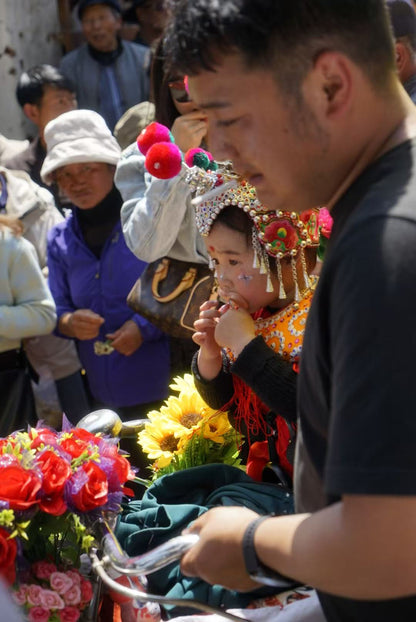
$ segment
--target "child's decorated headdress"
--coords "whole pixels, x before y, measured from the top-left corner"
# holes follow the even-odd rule
[[[262,274],[267,274],[267,292],[273,292],[273,285],[271,280],[270,257],[275,258],[279,285],[279,299],[286,299],[286,294],[283,283],[281,260],[290,259],[295,286],[295,301],[300,300],[301,296],[298,279],[297,261],[299,256],[305,290],[310,286],[304,249],[311,246],[318,247],[320,239],[319,209],[312,209],[302,213],[267,210],[258,199],[255,188],[232,171],[231,166],[226,163],[216,164],[210,153],[201,149],[191,149],[185,155],[185,162],[169,131],[159,124],[151,124],[138,137],[138,147],[146,157],[146,169],[155,176],[164,179],[176,176],[185,165],[187,169],[187,180],[193,190],[194,197],[192,201],[195,208],[197,228],[202,236],[208,236],[215,221],[222,210],[229,206],[237,206],[247,213],[253,223],[252,234],[252,244],[254,252],[253,267],[258,268]]]

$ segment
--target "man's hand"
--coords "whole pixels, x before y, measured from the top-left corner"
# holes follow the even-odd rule
[[[126,356],[132,355],[143,343],[143,339],[139,328],[133,320],[128,320],[117,330],[115,332],[107,334],[106,337],[111,340],[112,347],[120,353]]]
[[[258,517],[256,513],[246,508],[238,507],[230,507],[226,508],[215,508],[207,512],[193,522],[185,532],[190,533],[198,533],[200,538],[194,546],[186,552],[181,561],[181,570],[185,576],[197,576],[211,584],[219,584],[233,590],[248,591],[256,588],[260,585],[252,581],[246,571],[242,551],[242,539],[245,531],[250,522]]]
[[[63,314],[59,320],[59,330],[67,336],[76,338],[80,340],[87,340],[96,338],[99,334],[100,327],[105,321],[103,317],[89,309],[79,309],[73,312]]]

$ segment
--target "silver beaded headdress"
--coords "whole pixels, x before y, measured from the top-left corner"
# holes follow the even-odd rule
[[[298,282],[297,258],[300,253],[303,281],[306,289],[310,286],[304,250],[308,246],[317,246],[319,242],[318,210],[309,210],[301,214],[283,211],[268,211],[258,199],[255,188],[231,172],[208,172],[200,170],[190,172],[189,181],[195,190],[196,195],[192,202],[195,207],[197,228],[202,236],[207,237],[219,213],[228,206],[236,206],[244,210],[253,221],[252,240],[254,255],[253,267],[258,268],[261,274],[267,274],[267,284],[266,289],[269,293],[274,291],[272,282],[269,257],[275,257],[279,284],[279,299],[286,299],[286,294],[283,283],[281,259],[290,258],[295,287],[295,300],[300,300],[301,294]]]

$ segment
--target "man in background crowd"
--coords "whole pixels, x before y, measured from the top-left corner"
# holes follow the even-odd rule
[[[149,97],[149,79],[148,74],[149,52],[146,47],[120,38],[120,30],[122,25],[121,10],[118,0],[81,0],[78,6],[78,13],[86,43],[66,54],[61,63],[61,72],[75,83],[79,109],[92,109],[101,114],[112,132],[117,121],[127,109]]]
[[[44,129],[48,122],[63,113],[75,109],[77,105],[74,88],[70,80],[64,76],[56,67],[48,64],[41,64],[31,68],[21,74],[16,89],[16,97],[26,117],[36,126],[37,134],[33,140],[22,150],[17,151],[12,142],[10,146],[6,145],[0,159],[1,165],[9,169],[26,171],[35,183],[46,188],[40,176],[40,171],[46,154],[46,150],[43,135]],[[66,201],[60,195],[56,184],[47,189],[53,194],[57,208],[61,210]],[[25,145],[25,141],[21,142]]]
[[[395,39],[396,61],[399,77],[404,87],[414,103],[416,103],[416,12],[413,3],[409,0],[387,0],[387,4],[389,11]]]
[[[133,0],[132,7],[125,13],[124,17],[125,21],[139,24],[139,31],[134,40],[137,43],[150,47],[160,38],[163,33],[168,17],[167,0]]]

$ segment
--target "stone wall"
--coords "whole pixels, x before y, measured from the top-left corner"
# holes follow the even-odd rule
[[[56,38],[59,29],[57,5],[56,0],[0,0],[0,133],[10,138],[24,138],[34,131],[30,123],[26,121],[22,112],[15,99],[15,91],[17,79],[21,72],[36,64],[42,63],[59,64],[61,53],[61,47]]]

